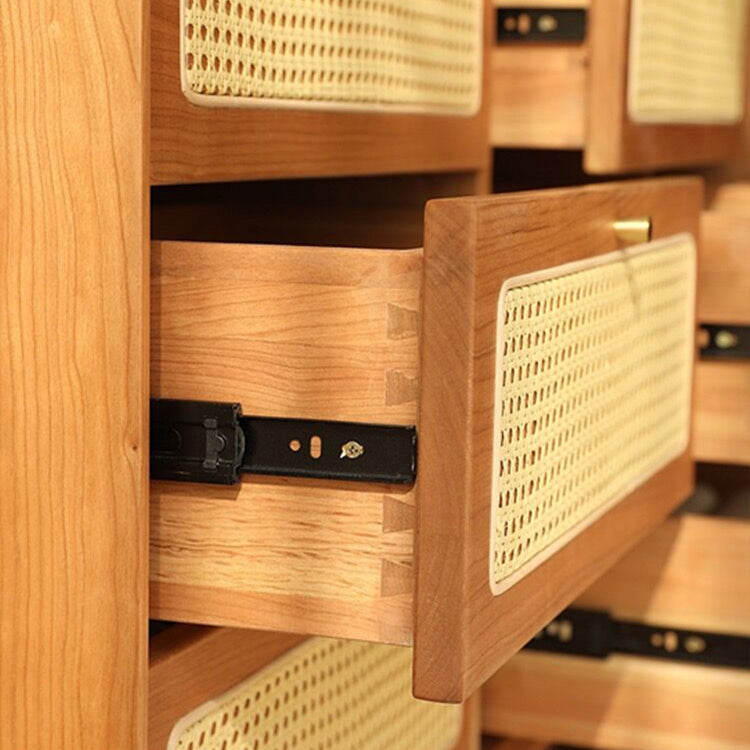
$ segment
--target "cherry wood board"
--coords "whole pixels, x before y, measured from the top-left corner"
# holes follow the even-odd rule
[[[166,242],[153,245],[151,381],[154,397],[240,402],[246,415],[353,421],[406,425],[416,423],[418,384],[418,327],[422,250],[386,250]],[[215,625],[229,625],[410,644],[412,636],[414,493],[409,487],[250,477],[237,487],[152,482],[151,495],[151,615],[156,618]]]
[[[494,147],[509,148],[583,149],[585,141],[589,57],[588,46],[584,44],[547,43],[495,44],[490,53],[490,142]]]
[[[148,326],[147,93],[146,3],[141,0],[60,0],[56,2],[3,3],[0,13],[0,328],[0,662],[0,747],[28,750],[142,750],[146,739],[147,615],[147,344]]]
[[[652,216],[654,239],[689,231],[696,238],[703,197],[702,182],[693,178],[670,178],[428,203],[426,216],[424,278],[421,338],[420,435],[419,463],[422,468],[417,482],[417,513],[414,690],[418,697],[444,701],[461,701],[476,689],[541,628],[691,493],[693,473],[689,449],[503,594],[493,598],[488,577],[494,399],[495,338],[498,294],[506,278],[613,251],[619,247],[612,225],[616,220],[646,215]]]

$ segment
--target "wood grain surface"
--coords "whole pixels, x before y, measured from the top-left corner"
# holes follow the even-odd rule
[[[415,424],[418,381],[418,325],[422,251],[400,251],[274,246],[221,245],[176,243],[155,243],[152,283],[152,392],[154,396],[240,402],[246,414],[398,424]],[[244,626],[403,643],[411,642],[412,624],[414,495],[408,488],[255,477],[235,488],[153,482],[151,509],[151,616],[190,622]]]
[[[303,641],[302,637],[272,633],[229,628],[209,628],[181,625],[162,632],[152,639],[149,672],[149,750],[165,750],[172,729],[177,721],[201,705],[225,692],[260,670]],[[481,731],[479,693],[466,700],[461,735],[453,750],[479,750]]]
[[[41,1],[3,4],[0,13],[0,361],[0,747],[28,750],[136,750],[145,747],[147,654],[147,299],[148,250],[145,23],[146,2],[115,0],[105,6],[94,0]]]
[[[490,52],[490,142],[494,147],[511,148],[583,149],[585,142],[585,135],[588,77],[588,45],[553,43],[495,45]]]
[[[654,239],[687,231],[697,237],[702,197],[701,182],[691,178],[670,178],[428,203],[426,222],[425,275],[421,337],[420,438],[420,472],[417,489],[417,569],[414,694],[422,698],[459,701],[476,689],[532,636],[691,493],[692,467],[689,449],[502,595],[493,598],[488,577],[494,402],[494,377],[498,295],[505,279],[614,250],[618,247],[612,224],[618,219],[646,215],[653,218]]]

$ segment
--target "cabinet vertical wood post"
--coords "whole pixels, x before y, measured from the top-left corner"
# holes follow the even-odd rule
[[[1,749],[132,750],[145,747],[147,656],[147,296],[148,249],[147,204],[146,0],[16,0],[0,4],[0,722]]]

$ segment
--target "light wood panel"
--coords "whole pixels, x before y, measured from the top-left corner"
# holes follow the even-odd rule
[[[667,167],[717,163],[730,157],[738,148],[742,125],[700,125],[636,124],[628,119],[626,101],[629,45],[629,19],[631,0],[594,0],[589,11],[588,41],[591,61],[588,100],[587,138],[584,159],[586,171],[596,174],[638,171]]]
[[[694,454],[697,461],[750,465],[750,363],[741,361],[700,361],[696,368],[694,428]]]
[[[698,315],[700,321],[706,323],[750,325],[750,195],[743,210],[739,206],[736,212],[708,211],[703,213],[701,219],[701,260],[699,282],[700,289]]]
[[[495,146],[506,148],[582,149],[585,142],[585,133],[589,52],[587,45],[536,43],[495,45],[490,54],[490,142]]]
[[[483,728],[487,732],[608,750],[707,750],[746,750],[750,729],[750,673],[743,670],[673,663],[652,659],[618,656],[603,660],[544,654],[524,653],[516,656],[487,683],[482,692]]]
[[[485,170],[490,156],[487,141],[487,109],[484,105],[474,117],[459,116],[371,114],[264,108],[255,109],[200,107],[188,102],[181,90],[179,48],[179,0],[152,0],[151,31],[152,55],[152,152],[151,175],[153,184],[165,184],[290,177],[474,170]],[[485,29],[485,47],[489,42],[491,31],[488,2]]]
[[[575,606],[609,611],[616,618],[679,628],[750,635],[750,523],[740,520],[687,514],[668,519],[599,579],[576,601]]]
[[[149,750],[164,750],[175,723],[189,712],[233,687],[303,641],[303,637],[228,628],[205,628],[193,626],[175,626],[152,638],[149,662]],[[481,732],[479,708],[480,701],[477,693],[466,702],[461,736],[453,750],[479,750]]]
[[[246,414],[400,424],[415,424],[418,368],[417,338],[422,251],[157,243],[154,247],[152,294],[152,394],[161,397],[241,402]],[[151,495],[151,613],[162,619],[256,627],[402,643],[410,642],[412,629],[414,494],[407,488],[254,477],[236,488],[154,482]]]
[[[699,179],[676,178],[468,199],[436,201],[428,204],[426,220],[420,399],[420,443],[417,515],[417,578],[415,638],[415,695],[431,699],[459,701],[472,692],[567,604],[691,492],[692,464],[688,450],[500,596],[493,597],[488,580],[494,405],[494,378],[498,295],[507,278],[615,250],[618,246],[613,229],[614,220],[650,214],[656,238],[688,231],[696,237],[703,192]]]
[[[146,195],[145,3],[140,0],[116,0],[105,7],[93,0],[3,4],[0,14],[0,218],[0,417],[0,716],[1,748],[88,750],[132,750],[146,747],[147,510],[146,368],[148,255]]]

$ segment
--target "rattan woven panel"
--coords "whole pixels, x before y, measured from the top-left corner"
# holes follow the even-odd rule
[[[574,264],[506,282],[499,301],[492,528],[491,535],[490,582],[494,593],[501,593],[686,448],[688,443],[694,330],[695,247],[691,237],[686,235],[593,259],[592,264]]]
[[[742,118],[744,110],[745,46],[746,34],[747,0],[633,0],[632,7],[628,88],[628,115],[634,122],[716,124],[737,122]]]
[[[481,0],[182,0],[182,79],[184,92],[193,103],[212,106],[285,106],[333,109],[415,111],[449,114],[473,114],[478,108],[480,99],[482,36]]]
[[[231,690],[200,707],[177,723],[170,736],[168,750],[356,750],[451,750],[459,739],[463,716],[461,707],[418,701],[411,696],[411,648],[316,638],[305,642]]]

